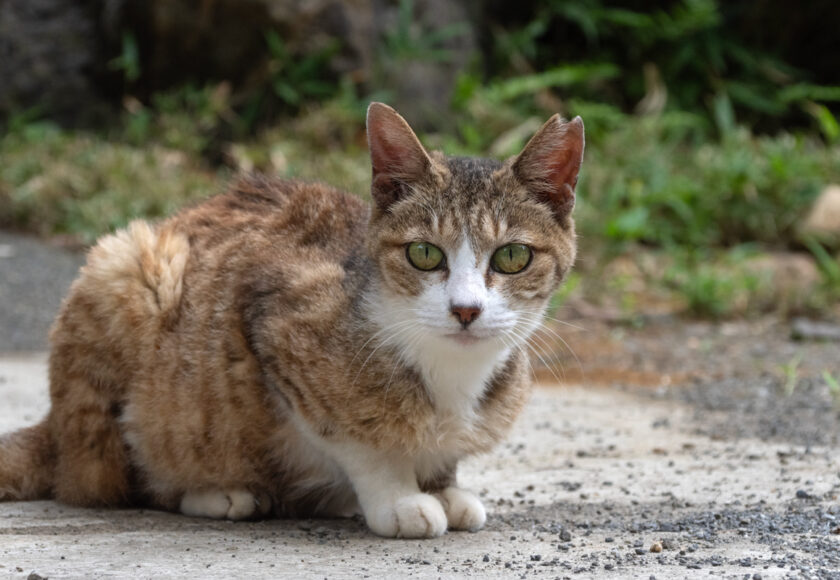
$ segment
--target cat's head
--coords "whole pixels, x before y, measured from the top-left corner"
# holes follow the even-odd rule
[[[368,109],[367,128],[373,168],[372,197],[374,202],[367,244],[379,272],[377,318],[381,327],[389,326],[396,341],[405,348],[437,346],[455,351],[504,349],[524,341],[538,325],[548,301],[574,263],[576,247],[572,210],[575,198],[574,191],[583,157],[584,131],[580,117],[565,123],[556,115],[547,121],[518,155],[506,161],[451,157],[425,150],[403,117],[386,105],[374,102]]]

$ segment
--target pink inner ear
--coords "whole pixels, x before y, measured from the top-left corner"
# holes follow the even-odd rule
[[[577,183],[581,161],[580,149],[561,149],[550,152],[551,153],[545,161],[548,168],[548,180],[560,194],[574,196],[574,189]]]
[[[578,118],[565,124],[560,121],[559,116],[555,116],[547,122],[529,142],[513,166],[518,177],[531,187],[533,192],[551,205],[555,213],[560,217],[567,215],[574,205],[574,193],[582,161],[584,142],[582,121]]]
[[[371,107],[368,118],[368,135],[374,176],[383,173],[398,179],[406,179],[417,178],[426,169],[428,160],[425,152],[408,124],[392,109],[383,105]]]
[[[367,126],[373,173],[371,194],[379,209],[385,211],[410,191],[410,183],[419,181],[429,169],[431,162],[424,149],[406,121],[390,107],[380,103],[372,103],[368,110]]]
[[[389,135],[385,133],[378,136],[371,132],[371,156],[374,173],[387,173],[396,176],[411,174],[416,163],[412,159],[411,146],[400,140],[399,135]]]

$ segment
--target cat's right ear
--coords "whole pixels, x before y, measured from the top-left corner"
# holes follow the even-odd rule
[[[387,211],[390,206],[407,194],[412,183],[421,179],[431,168],[431,159],[406,121],[392,108],[382,103],[372,102],[367,110],[367,132],[372,164],[372,177],[371,194],[380,211]]]
[[[554,115],[537,132],[514,161],[513,168],[515,174],[534,194],[551,208],[558,220],[564,221],[572,211],[575,203],[575,188],[583,159],[584,143],[584,127],[580,117],[564,123],[558,115]]]

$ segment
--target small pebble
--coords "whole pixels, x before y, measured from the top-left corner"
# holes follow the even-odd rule
[[[807,499],[811,497],[811,495],[806,491],[801,489],[796,491],[796,498],[801,499]]]
[[[562,541],[567,542],[571,541],[572,540],[572,536],[570,532],[566,529],[564,529],[560,531],[559,536]]]
[[[483,562],[489,562],[490,560],[490,559],[489,555],[485,554],[482,559]]]
[[[652,552],[657,553],[662,552],[663,548],[662,544],[659,542],[654,542],[650,547],[650,552]]]

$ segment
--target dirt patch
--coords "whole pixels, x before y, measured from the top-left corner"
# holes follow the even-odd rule
[[[792,323],[775,317],[744,321],[719,323],[664,317],[638,327],[580,320],[570,321],[575,326],[555,325],[550,330],[561,335],[567,343],[535,363],[535,373],[545,381],[557,376],[561,382],[635,390],[650,397],[685,402],[692,407],[698,433],[721,439],[753,437],[806,445],[840,445],[840,392],[829,381],[840,378],[840,342],[797,340]]]

